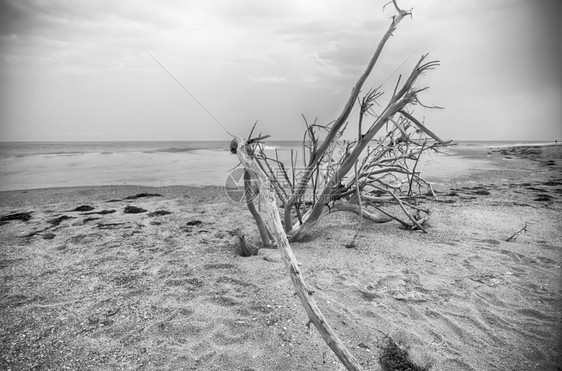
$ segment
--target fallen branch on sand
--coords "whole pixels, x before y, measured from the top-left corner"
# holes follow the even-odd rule
[[[525,223],[523,227],[508,238],[504,241],[508,242],[515,241],[518,235],[527,231],[527,223]]]
[[[292,251],[286,234],[281,223],[280,214],[277,206],[274,188],[268,177],[257,164],[248,154],[246,141],[242,138],[236,138],[237,150],[238,157],[246,170],[252,173],[258,178],[260,186],[260,191],[259,196],[262,202],[262,210],[267,218],[263,219],[269,230],[282,256],[296,291],[296,294],[300,299],[308,315],[309,323],[312,322],[328,345],[348,370],[360,370],[362,369],[359,363],[347,349],[335,333],[321,312],[312,296],[313,291],[308,289],[301,274],[298,262]]]

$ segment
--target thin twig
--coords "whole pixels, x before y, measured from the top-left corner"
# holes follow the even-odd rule
[[[527,224],[526,221],[523,227],[508,238],[504,241],[508,242],[515,241],[518,235],[522,233],[526,233],[527,231]]]

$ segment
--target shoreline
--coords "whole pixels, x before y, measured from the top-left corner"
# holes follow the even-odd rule
[[[153,152],[147,153],[151,147],[146,147],[144,152],[127,152],[137,148],[133,146],[122,151],[103,154],[90,152],[72,156],[58,155],[42,156],[39,151],[34,155],[18,157],[16,152],[12,157],[5,154],[0,159],[0,187],[1,191],[74,186],[138,185],[159,187],[173,185],[200,186],[211,185],[222,186],[227,178],[230,170],[237,164],[236,159],[226,150],[196,150],[185,152],[162,151],[162,148],[152,148]],[[460,144],[445,150],[449,155],[432,156],[427,158],[429,165],[424,165],[426,173],[438,180],[473,173],[480,167],[488,166],[487,152],[489,147],[480,145],[475,146]],[[22,152],[33,150],[28,148]],[[100,151],[107,149],[100,147]]]
[[[4,221],[0,228],[0,324],[5,331],[0,337],[0,368],[148,369],[343,370],[315,329],[306,330],[307,319],[276,249],[260,249],[258,256],[244,258],[238,255],[238,242],[232,231],[241,227],[254,241],[259,236],[245,205],[231,202],[221,187],[169,186],[165,187],[106,186],[38,189],[0,192],[0,215],[33,211],[31,219]],[[557,370],[562,342],[561,258],[562,244],[562,163],[559,152],[527,150],[489,153],[494,168],[451,179],[431,202],[433,211],[428,234],[402,230],[396,223],[363,225],[356,249],[345,249],[357,229],[356,216],[338,213],[327,216],[316,228],[310,241],[291,244],[319,307],[340,338],[366,369],[378,369],[379,349],[386,334],[410,349],[410,355],[418,364],[434,363],[432,370]],[[510,242],[505,241],[526,224],[527,230]]]

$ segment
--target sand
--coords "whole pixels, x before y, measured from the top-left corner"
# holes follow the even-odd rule
[[[7,370],[340,370],[344,369],[314,329],[306,329],[307,318],[276,250],[262,248],[257,256],[239,257],[234,228],[241,228],[257,241],[258,233],[245,206],[231,201],[220,187],[165,187],[107,186],[0,192],[0,291],[0,369]],[[438,188],[439,199],[432,202],[432,217],[427,234],[403,230],[395,223],[380,225],[364,224],[356,249],[345,248],[356,230],[356,216],[335,213],[322,221],[309,241],[291,244],[314,296],[331,325],[366,369],[377,370],[381,344],[387,335],[409,350],[411,357],[420,364],[433,363],[433,370],[561,370],[561,344],[562,158],[559,146],[464,152],[464,156],[487,157],[495,166],[469,177],[457,177]],[[527,225],[526,231],[507,243],[506,239]],[[6,221],[6,216],[19,213],[20,219]]]

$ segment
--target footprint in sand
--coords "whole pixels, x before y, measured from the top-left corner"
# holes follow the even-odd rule
[[[432,300],[431,296],[426,290],[416,287],[406,287],[390,291],[390,294],[395,300],[411,302],[424,302]]]
[[[419,276],[412,272],[407,271],[405,277],[399,276],[398,275],[388,276],[380,279],[374,284],[370,284],[358,289],[359,292],[363,299],[369,301],[373,301],[382,298],[387,295],[398,301],[411,302],[424,302],[433,300],[433,296],[430,291],[422,287],[419,281]]]
[[[72,237],[67,240],[67,244],[68,243],[75,245],[78,245],[92,243],[102,240],[104,236],[100,233],[92,233],[88,234],[80,234]]]
[[[502,283],[504,281],[493,273],[486,273],[484,274],[478,274],[469,276],[469,277],[472,281],[476,282],[492,287],[496,286]]]

